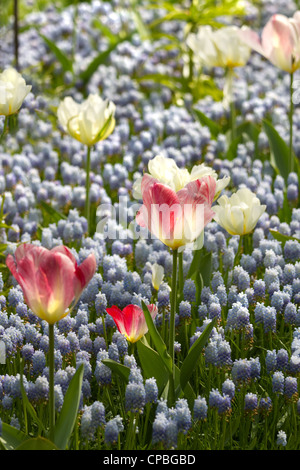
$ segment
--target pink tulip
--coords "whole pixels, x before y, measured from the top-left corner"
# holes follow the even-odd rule
[[[250,47],[262,55],[279,68],[287,72],[292,73],[300,67],[300,13],[298,10],[291,19],[281,14],[277,14],[272,16],[265,26],[262,32],[261,39],[257,33],[247,27],[243,27],[239,34],[241,39]]]
[[[122,311],[116,305],[106,309],[107,313],[112,316],[113,319],[117,326],[120,333],[124,335],[129,342],[135,343],[147,333],[148,329],[143,311],[139,306],[135,305],[128,305]],[[153,303],[147,306],[151,316],[153,320],[158,312],[157,308]]]
[[[216,188],[216,180],[211,176],[205,176],[199,179],[190,182],[182,189],[176,192],[168,186],[159,182],[159,181],[147,174],[143,176],[141,187],[142,192],[143,204],[136,218],[138,224],[142,227],[147,227],[152,234],[172,249],[176,249],[194,241],[198,238],[206,225],[212,220],[214,213],[211,207],[214,199]]]
[[[35,315],[51,324],[53,324],[58,321],[69,313],[69,307],[77,302],[82,292],[93,276],[96,270],[96,260],[94,254],[90,255],[78,266],[73,253],[65,246],[59,246],[49,250],[43,247],[27,244],[22,244],[16,249],[15,256],[8,255],[6,259],[6,263],[11,272],[22,288],[26,302]]]

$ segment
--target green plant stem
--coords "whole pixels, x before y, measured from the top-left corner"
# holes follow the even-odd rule
[[[226,79],[225,92],[227,95],[229,101],[230,111],[230,115],[231,135],[231,139],[232,143],[235,139],[236,137],[236,113],[234,101],[233,96],[233,88],[234,70],[232,67],[228,67],[226,74]]]
[[[293,147],[293,113],[294,109],[293,98],[293,84],[294,74],[292,71],[290,74],[290,103],[289,118],[290,134],[289,143],[289,147],[290,153],[289,151],[290,161],[290,172],[294,172],[294,168]]]
[[[173,364],[174,362],[174,353],[175,331],[175,319],[177,295],[177,270],[178,252],[176,248],[174,251],[173,249],[173,267],[172,276],[171,299],[171,306],[170,323],[169,346],[169,352],[172,359]]]
[[[90,232],[90,228],[91,230],[90,223],[90,202],[89,198],[90,192],[90,165],[91,147],[87,145],[87,152],[86,171],[86,191],[85,210],[85,216],[87,220],[88,228],[88,235]]]
[[[172,276],[171,299],[171,307],[170,320],[169,343],[169,352],[172,362],[172,374],[170,374],[170,403],[174,404],[173,403],[175,399],[174,379],[175,377],[175,355],[174,351],[175,335],[175,318],[177,299],[177,269],[178,255],[178,251],[176,248],[173,252],[173,265]]]
[[[184,280],[183,277],[183,252],[179,252],[178,255],[178,284],[179,294],[181,295],[183,291]]]
[[[4,138],[7,131],[8,127],[9,116],[5,116],[3,130],[0,137],[0,143],[2,142],[3,138]]]
[[[19,69],[19,15],[18,0],[14,0],[14,48],[15,62],[15,66],[18,71]]]
[[[55,405],[54,382],[54,324],[49,324],[49,423],[50,427],[49,430],[50,440],[54,441],[55,412]]]

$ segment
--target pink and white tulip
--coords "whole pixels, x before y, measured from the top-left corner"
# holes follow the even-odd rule
[[[281,14],[276,14],[272,16],[263,29],[261,37],[254,31],[247,27],[243,27],[239,34],[241,39],[250,47],[254,50],[259,53],[280,69],[290,73],[295,72],[300,66],[300,11],[297,11],[291,19]]]
[[[142,178],[141,188],[143,204],[136,217],[137,223],[142,227],[146,227],[152,235],[159,239],[166,245],[173,249],[177,249],[193,242],[198,238],[207,224],[212,220],[214,213],[211,207],[215,196],[216,188],[216,179],[212,176],[206,176],[190,182],[177,192],[146,173]]]
[[[96,270],[96,260],[94,254],[91,254],[78,266],[73,253],[65,246],[59,246],[49,250],[43,247],[30,244],[22,244],[17,248],[14,256],[8,255],[6,259],[6,263],[11,272],[22,288],[26,303],[35,315],[51,324],[53,324],[66,316],[69,312],[69,307],[75,305],[84,289],[92,278]]]
[[[142,308],[136,305],[130,304],[122,310],[115,306],[106,309],[107,313],[111,315],[118,328],[119,332],[124,335],[129,342],[134,343],[143,337],[148,331],[146,320]],[[158,312],[157,308],[153,303],[147,306],[153,321],[156,316]]]

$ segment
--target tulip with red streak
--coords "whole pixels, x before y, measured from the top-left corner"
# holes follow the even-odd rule
[[[92,278],[96,270],[96,260],[94,254],[90,254],[80,265],[78,265],[72,252],[65,246],[59,246],[49,250],[43,247],[30,244],[22,244],[17,248],[14,256],[8,255],[6,259],[6,263],[11,272],[22,288],[26,303],[35,315],[51,324],[53,324],[66,316],[78,301],[82,292]]]
[[[124,335],[129,342],[134,343],[140,339],[147,333],[148,329],[145,317],[142,308],[136,305],[130,304],[122,310],[115,306],[106,309],[107,313],[111,315],[118,328],[119,332]],[[156,316],[158,312],[157,308],[153,303],[147,306],[153,321]]]
[[[144,174],[141,185],[143,204],[136,217],[137,223],[142,227],[147,227],[149,231],[166,245],[175,250],[193,242],[199,237],[205,227],[212,219],[214,215],[212,208],[216,190],[216,180],[211,176],[205,176],[189,183],[177,192],[165,184],[161,183],[156,179],[147,174]]]

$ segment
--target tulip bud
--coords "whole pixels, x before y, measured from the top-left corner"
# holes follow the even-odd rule
[[[27,85],[22,75],[12,68],[8,68],[0,74],[0,115],[8,116],[14,114],[18,112],[25,98],[31,90],[31,85]]]

